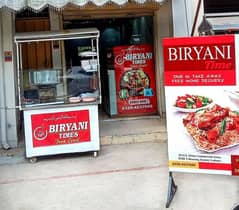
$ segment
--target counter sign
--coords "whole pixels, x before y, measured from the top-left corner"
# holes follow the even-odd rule
[[[63,144],[70,144],[84,142],[90,142],[90,129],[89,110],[78,110],[80,111],[59,112],[55,113],[39,114],[35,114],[31,116],[32,132],[33,143],[33,147],[47,146]]]

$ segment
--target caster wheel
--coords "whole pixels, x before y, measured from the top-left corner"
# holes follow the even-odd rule
[[[93,152],[93,157],[97,158],[96,157],[98,156],[98,152],[96,151]]]
[[[29,158],[29,162],[32,163],[36,163],[37,162],[37,158],[35,157],[31,157],[33,158]]]

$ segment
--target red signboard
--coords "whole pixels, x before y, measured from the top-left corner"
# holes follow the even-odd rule
[[[153,57],[153,50],[151,45],[133,45],[129,46],[118,46],[113,49],[114,55],[114,63],[116,84],[117,108],[118,114],[125,114],[129,115],[149,113],[156,113],[157,111],[156,88],[154,66]]]
[[[203,37],[196,37],[176,39],[165,39],[164,44],[165,74],[165,84],[169,86],[215,86],[234,85],[236,84],[235,57],[235,49],[234,36],[231,35],[226,37],[220,36],[216,36],[211,39],[206,39]]]
[[[35,114],[31,115],[31,127],[32,131],[33,147],[49,146],[60,145],[71,144],[83,142],[89,142],[91,138],[90,129],[89,110],[77,110],[79,111],[58,112],[54,113],[40,114]]]

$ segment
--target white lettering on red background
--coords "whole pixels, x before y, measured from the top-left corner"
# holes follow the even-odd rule
[[[172,47],[168,48],[168,61],[185,61],[192,60],[190,61],[199,60],[197,61],[204,60],[219,60],[223,59],[224,60],[228,60],[232,59],[231,54],[231,45],[224,45],[218,46],[214,45],[216,46],[196,46],[176,47]]]
[[[236,73],[235,50],[235,43],[234,36],[230,35],[224,36],[214,36],[202,37],[180,38],[172,38],[163,40],[164,54],[164,61],[165,81],[165,85],[176,86],[206,86],[229,85],[236,85]],[[208,78],[208,74],[213,75],[213,78]],[[220,78],[216,77],[220,74]],[[194,74],[197,74],[196,78]]]
[[[86,121],[84,122],[73,123],[57,124],[53,124],[49,125],[49,133],[58,133],[67,132],[83,130],[87,130],[88,128],[88,122]]]
[[[84,121],[84,122],[73,123],[69,123],[53,124],[49,125],[49,134],[52,133],[50,134],[58,133],[59,135],[59,139],[63,139],[74,138],[78,137],[79,135],[77,131],[83,130],[87,130],[88,128],[88,121]]]
[[[144,53],[129,53],[125,55],[124,60],[127,61],[132,61],[132,64],[146,64],[147,59],[148,60],[152,60],[153,56],[152,52],[146,52]]]
[[[131,60],[144,59],[152,59],[152,52],[148,52],[144,53],[130,53],[125,55],[125,60],[129,60],[133,61]]]

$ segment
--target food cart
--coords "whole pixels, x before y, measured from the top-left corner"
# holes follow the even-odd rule
[[[98,106],[101,102],[100,74],[99,57],[99,31],[95,28],[88,28],[86,29],[79,29],[60,31],[29,32],[23,33],[16,33],[15,38],[17,57],[17,68],[19,107],[23,113],[26,151],[26,156],[31,162],[36,161],[38,156],[80,152],[92,152],[96,157],[100,148],[99,135]]]

